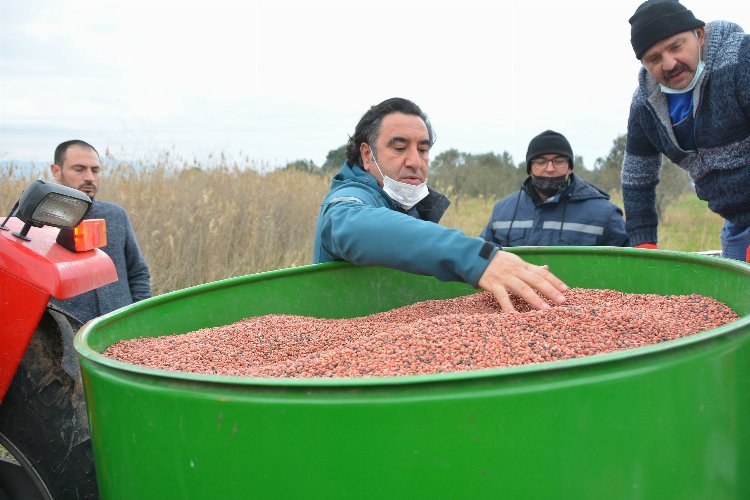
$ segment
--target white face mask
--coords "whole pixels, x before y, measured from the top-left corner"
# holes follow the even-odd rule
[[[698,64],[693,78],[689,84],[685,88],[681,89],[674,89],[660,84],[660,88],[663,93],[672,94],[676,94],[685,93],[693,90],[697,83],[699,78],[703,71],[705,66],[704,62],[701,60]]]
[[[699,61],[696,68],[694,76],[690,83],[686,87],[682,89],[674,89],[660,84],[660,88],[663,93],[672,94],[677,94],[689,92],[693,90],[697,83],[700,76],[704,70],[705,64],[701,56],[701,49],[699,46]],[[696,32],[696,38],[698,35]]]
[[[410,209],[428,195],[427,181],[417,185],[408,184],[397,181],[389,177],[384,175],[377,162],[374,155],[374,149],[370,148],[372,152],[372,158],[378,170],[383,178],[383,189],[387,195],[393,199],[397,203],[406,210]]]

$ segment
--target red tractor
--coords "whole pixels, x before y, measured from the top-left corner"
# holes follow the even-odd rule
[[[39,180],[27,187],[7,218],[0,225],[0,407],[0,499],[28,499],[97,498],[98,494],[88,426],[88,419],[73,338],[81,323],[62,309],[49,304],[50,296],[66,299],[115,281],[117,277],[112,260],[97,247],[106,246],[106,230],[103,219],[82,221],[92,202],[82,191]]]

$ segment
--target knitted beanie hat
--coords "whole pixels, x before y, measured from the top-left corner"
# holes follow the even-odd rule
[[[647,0],[639,6],[634,14],[629,20],[631,27],[631,44],[637,59],[642,59],[643,54],[652,46],[662,40],[682,32],[688,31],[705,26],[704,22],[695,18],[692,12],[678,2],[680,0]]]
[[[571,146],[566,138],[561,134],[551,130],[547,130],[534,137],[529,143],[526,156],[527,168],[527,174],[530,173],[532,160],[544,154],[557,154],[568,157],[570,162],[570,167],[573,168],[573,162],[574,158]]]

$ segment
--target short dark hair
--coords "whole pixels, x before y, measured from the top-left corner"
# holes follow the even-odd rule
[[[61,167],[64,162],[66,153],[69,147],[78,146],[84,148],[88,148],[92,150],[99,156],[98,151],[92,146],[86,142],[78,139],[73,139],[59,144],[55,150],[54,157],[54,164],[55,164]]]
[[[360,145],[364,142],[374,147],[378,138],[383,118],[389,114],[397,112],[420,117],[424,122],[427,128],[430,145],[433,145],[435,141],[433,129],[426,114],[412,101],[402,98],[390,98],[372,107],[362,116],[355,129],[354,135],[349,138],[346,149],[346,160],[350,165],[363,164],[360,152]]]

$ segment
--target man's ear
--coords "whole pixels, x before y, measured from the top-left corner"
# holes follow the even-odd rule
[[[365,171],[369,171],[372,167],[372,151],[370,147],[367,143],[363,142],[360,146],[360,155],[362,159],[362,166]]]
[[[53,163],[53,164],[50,165],[50,169],[53,176],[55,180],[59,183],[61,179],[61,167]]]
[[[705,28],[703,27],[698,27],[700,28],[696,28],[695,32],[699,42],[700,46],[703,47],[705,42]]]

